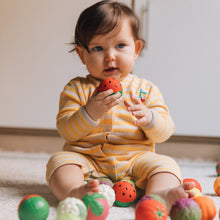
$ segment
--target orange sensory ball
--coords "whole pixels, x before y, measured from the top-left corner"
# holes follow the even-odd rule
[[[199,205],[202,212],[202,216],[201,220],[213,220],[215,218],[217,210],[216,211],[216,207],[214,201],[208,197],[204,196],[200,196],[192,199],[197,202],[198,206]]]
[[[136,208],[135,211],[135,220],[146,220],[144,219],[150,220],[154,220],[158,219],[162,220],[166,220],[168,216],[166,208],[162,203],[156,200],[150,199],[146,199],[148,200],[143,200],[143,201],[138,203]]]
[[[184,180],[183,178],[183,183],[188,182],[194,182],[195,183],[195,187],[201,191],[199,192],[202,192],[202,188],[199,182],[196,180],[192,178],[185,178]]]
[[[218,177],[217,177],[214,183],[214,189],[217,195],[220,196],[220,176]]]

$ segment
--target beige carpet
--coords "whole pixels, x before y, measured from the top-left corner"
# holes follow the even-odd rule
[[[45,166],[50,155],[43,153],[38,154],[17,152],[0,152],[0,220],[18,220],[17,209],[19,203],[23,197],[29,194],[38,194],[44,197],[48,202],[50,206],[50,211],[48,220],[56,220],[56,208],[59,202],[54,197],[48,188],[45,178]],[[217,161],[199,161],[181,160],[177,160],[182,170],[184,178],[195,178],[201,183],[203,190],[203,194],[213,199],[219,213],[220,203],[220,197],[216,195],[213,189],[213,184],[216,177],[215,165]],[[134,220],[134,207],[124,208],[112,207],[107,220]],[[219,219],[217,214],[215,220]]]

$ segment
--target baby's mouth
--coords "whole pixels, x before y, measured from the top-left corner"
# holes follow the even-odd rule
[[[108,72],[112,72],[116,70],[118,70],[118,68],[116,67],[110,67],[108,68],[107,68],[103,71]]]

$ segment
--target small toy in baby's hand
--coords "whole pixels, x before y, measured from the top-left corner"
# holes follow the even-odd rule
[[[122,180],[123,181],[119,181],[114,184],[113,189],[115,192],[115,203],[113,203],[117,206],[123,207],[127,207],[131,205],[134,201],[136,201],[137,194],[135,186],[130,181]]]
[[[109,206],[107,201],[104,196],[99,193],[87,193],[82,199],[82,200],[86,206],[88,211],[87,216],[87,220],[105,220],[107,217],[109,213]]]
[[[162,203],[166,203],[162,200],[163,199],[158,197],[160,196],[149,195],[145,195],[147,196],[143,196],[137,204],[135,211],[135,220],[141,220],[145,219],[150,220],[160,219],[161,220],[166,220],[168,216],[166,208],[164,204]]]
[[[20,203],[19,202],[18,211],[19,219],[22,220],[46,220],[49,214],[49,205],[47,201],[42,197],[40,195],[32,194],[27,196],[26,196],[22,199]]]
[[[193,199],[189,198],[182,198],[178,200],[177,200],[172,206],[170,214],[171,219],[174,220],[201,220],[202,214],[201,210],[199,206]]]
[[[107,90],[112,89],[113,91],[114,92],[110,95],[116,94],[115,93],[119,92],[121,95],[121,97],[123,93],[123,89],[121,84],[118,80],[111,78],[106,78],[105,80],[101,81],[97,89],[99,93]]]
[[[196,180],[192,178],[185,178],[184,180],[183,178],[183,183],[190,182],[194,182],[195,186],[195,188],[197,188],[202,194],[202,188],[199,182]]]

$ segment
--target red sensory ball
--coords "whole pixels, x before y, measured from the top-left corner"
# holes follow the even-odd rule
[[[136,199],[136,197],[137,195],[135,186],[130,182],[128,181],[123,181],[123,180],[114,184],[113,189],[115,192],[115,205],[123,207],[127,207],[131,205]]]
[[[190,182],[194,182],[195,183],[195,187],[201,191],[199,192],[202,192],[202,188],[199,182],[196,180],[192,178],[185,178],[184,180],[183,178],[183,183]]]
[[[98,88],[98,92],[102,92],[110,89],[114,90],[113,91],[112,95],[113,94],[119,92],[120,92],[122,96],[122,92],[123,90],[122,86],[118,80],[112,78],[108,78],[100,82],[100,84]]]

